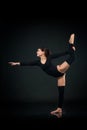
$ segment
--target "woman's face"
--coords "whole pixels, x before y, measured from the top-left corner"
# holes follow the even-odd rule
[[[40,48],[36,50],[38,51],[36,53],[39,58],[41,56],[44,55],[44,50],[43,52]]]

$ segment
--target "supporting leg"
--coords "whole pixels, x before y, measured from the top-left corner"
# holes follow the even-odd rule
[[[57,83],[58,87],[57,85],[58,89],[58,94],[59,92],[58,97],[58,108],[55,110],[51,112],[51,114],[57,116],[59,118],[61,118],[63,113],[62,112],[62,108],[64,99],[64,95],[65,81],[65,73],[63,76],[58,78],[58,85]]]

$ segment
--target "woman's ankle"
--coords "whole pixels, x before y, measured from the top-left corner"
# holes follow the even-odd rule
[[[62,108],[60,107],[59,107],[56,109],[60,112],[62,112]]]

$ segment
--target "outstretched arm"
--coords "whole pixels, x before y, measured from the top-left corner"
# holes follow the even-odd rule
[[[18,66],[16,65],[20,66],[20,62],[8,62],[8,64],[10,64],[12,66]]]
[[[39,64],[39,60],[34,60],[36,61],[26,62],[8,62],[8,64],[10,64],[12,66],[38,66]]]

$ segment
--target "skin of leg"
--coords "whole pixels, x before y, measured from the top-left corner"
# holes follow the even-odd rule
[[[64,73],[69,69],[70,65],[65,61],[60,65],[57,65],[57,70],[62,73]]]
[[[57,83],[58,88],[59,86],[62,87],[60,86],[65,86],[66,85],[65,76],[67,74],[64,74],[64,75],[58,78]]]

